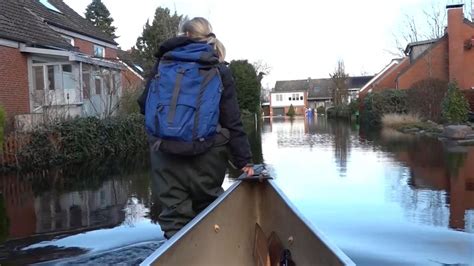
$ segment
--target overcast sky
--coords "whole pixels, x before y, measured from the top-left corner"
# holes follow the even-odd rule
[[[135,0],[131,1],[103,0],[111,13],[119,37],[117,41],[124,50],[131,48],[134,44],[148,18],[153,19],[154,11],[158,6],[167,7],[189,17],[202,16],[210,21],[218,38],[225,44],[228,54],[227,61],[235,59],[262,60],[272,67],[271,74],[263,80],[263,85],[272,88],[276,80],[316,78],[325,78],[333,71],[338,59],[344,60],[347,72],[352,75],[375,74],[388,64],[393,57],[387,50],[394,50],[394,33],[400,32],[406,15],[422,16],[422,9],[427,9],[433,4],[442,7],[447,3],[463,1],[451,0],[338,0],[317,1],[291,0],[173,0]],[[65,0],[65,2],[82,16],[91,0]]]

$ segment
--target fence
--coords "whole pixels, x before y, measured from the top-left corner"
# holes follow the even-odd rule
[[[17,158],[19,152],[23,147],[29,143],[30,139],[29,135],[23,134],[12,134],[4,138],[3,148],[0,154],[0,168],[4,168],[14,166],[18,166],[18,156]]]

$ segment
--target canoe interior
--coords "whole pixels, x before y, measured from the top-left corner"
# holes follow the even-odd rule
[[[308,225],[298,214],[284,196],[271,181],[260,182],[256,181],[238,181],[227,192],[176,235],[145,260],[141,265],[256,265],[253,254],[254,248],[256,223],[258,223],[267,237],[274,231],[281,240],[285,248],[291,250],[292,258],[296,265],[354,265],[352,261],[336,247],[332,245],[316,230]],[[287,240],[291,238],[293,240],[291,244]]]

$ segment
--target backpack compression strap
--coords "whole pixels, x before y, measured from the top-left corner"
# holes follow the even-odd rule
[[[168,124],[172,124],[174,120],[176,113],[177,102],[179,94],[181,87],[181,82],[184,76],[185,70],[183,69],[179,69],[174,88],[170,108],[167,119]]]
[[[202,72],[204,76],[203,82],[202,82],[197,100],[197,106],[196,113],[194,119],[193,135],[193,139],[196,139],[197,135],[197,128],[199,123],[199,119],[201,103],[202,97],[204,93],[204,90],[207,85],[214,77],[214,76],[218,75],[218,69],[214,67],[213,67],[209,69],[201,69]]]

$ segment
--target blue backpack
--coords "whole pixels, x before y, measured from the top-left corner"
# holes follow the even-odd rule
[[[145,108],[145,123],[148,134],[157,139],[154,149],[158,149],[164,152],[179,155],[196,155],[207,151],[212,145],[219,126],[219,105],[223,88],[218,66],[219,61],[211,45],[204,43],[192,43],[185,46],[179,47],[163,55],[157,67],[155,77],[151,80]]]

